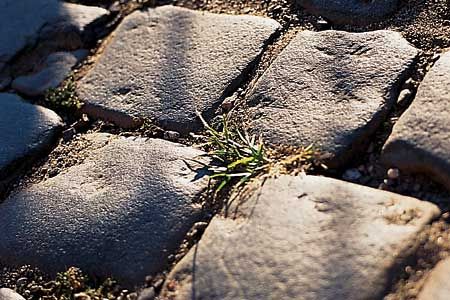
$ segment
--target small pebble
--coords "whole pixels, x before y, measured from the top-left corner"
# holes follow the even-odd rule
[[[146,288],[140,291],[139,293],[138,300],[151,300],[155,299],[156,295],[155,289],[152,287],[148,288]]]
[[[353,168],[354,169],[349,169],[345,171],[342,177],[343,179],[347,181],[351,181],[354,182],[359,180],[362,176],[361,172],[357,169]]]
[[[164,139],[171,141],[177,141],[179,139],[180,135],[181,134],[175,131],[165,131],[164,134]]]
[[[321,30],[327,30],[331,29],[331,25],[325,20],[323,19],[319,19],[316,24],[318,29]]]
[[[412,97],[413,93],[412,91],[408,89],[405,89],[400,92],[397,102],[399,105],[403,105],[407,104]]]
[[[395,181],[391,179],[385,179],[384,178],[383,183],[388,186],[392,186],[395,185]]]
[[[400,171],[399,170],[395,168],[392,168],[388,170],[387,173],[388,178],[394,180],[398,179],[400,175]]]

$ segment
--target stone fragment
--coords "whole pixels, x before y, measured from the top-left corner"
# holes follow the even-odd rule
[[[363,25],[384,19],[395,11],[398,5],[398,0],[317,0],[297,0],[298,4],[306,9],[310,12],[322,16],[327,19],[336,24],[346,24]]]
[[[437,264],[428,277],[417,299],[420,300],[448,300],[450,293],[450,259],[445,259]]]
[[[361,172],[357,169],[355,168],[351,168],[353,169],[348,169],[343,173],[342,178],[343,179],[347,181],[356,182],[362,177],[362,176]]]
[[[17,77],[12,83],[12,88],[21,93],[28,96],[33,96],[44,95],[48,89],[57,87],[66,79],[73,67],[88,55],[88,51],[83,49],[71,52],[57,52],[50,54],[39,71],[28,75]]]
[[[0,300],[26,300],[23,297],[14,291],[8,288],[0,288]]]
[[[196,114],[196,110],[208,117],[219,107],[224,98],[232,93],[242,80],[244,75],[260,56],[265,46],[280,26],[276,21],[260,17],[221,15],[195,11],[169,5],[141,11],[137,11],[126,17],[116,31],[113,39],[95,66],[79,85],[79,96],[86,102],[85,111],[93,117],[98,117],[112,121],[123,127],[133,126],[130,121],[131,116],[152,118],[166,129],[186,133],[194,129],[200,124]]]
[[[0,194],[2,193],[11,176],[14,176],[20,168],[30,163],[30,161],[50,148],[59,132],[62,125],[62,121],[58,115],[52,111],[42,107],[25,102],[23,99],[16,95],[7,93],[0,93]]]
[[[215,216],[199,242],[177,265],[168,276],[161,295],[170,299],[248,299],[269,299],[342,300],[382,299],[396,269],[415,248],[414,239],[427,223],[439,214],[439,209],[431,203],[328,178],[311,176],[294,177],[282,176],[277,179],[268,179],[261,188],[229,209],[229,217]]]
[[[42,182],[30,185],[10,195],[0,206],[0,256],[3,263],[14,265],[31,264],[51,274],[64,270],[69,266],[76,266],[92,276],[112,277],[129,287],[142,284],[146,275],[154,275],[167,267],[168,256],[177,250],[192,225],[201,218],[202,211],[199,202],[200,194],[207,187],[208,181],[204,169],[192,160],[208,163],[206,159],[199,157],[204,152],[167,141],[154,139],[129,139],[103,134],[95,134],[85,137],[96,145],[85,160],[80,164],[69,168],[58,175]]]
[[[19,52],[27,47],[33,47],[38,41],[49,40],[56,45],[63,49],[73,50],[82,46],[82,41],[86,36],[91,34],[89,30],[92,23],[108,15],[108,11],[103,8],[78,5],[55,0],[2,0],[0,3],[0,63],[6,63],[19,54]]]
[[[304,31],[299,33],[276,59],[258,81],[248,97],[248,103],[250,107],[251,131],[262,134],[266,142],[273,144],[286,144],[294,146],[307,146],[312,144],[322,151],[333,155],[328,163],[330,167],[341,167],[360,153],[369,145],[368,140],[382,122],[396,101],[400,87],[409,70],[413,67],[418,51],[397,33],[389,31],[378,31],[362,33],[350,33],[338,31],[330,31],[316,32]]]
[[[387,165],[396,167],[404,171],[428,174],[450,190],[450,52],[447,52],[436,62],[434,66],[427,74],[418,89],[417,95],[410,106],[400,118],[394,127],[391,135],[383,148],[382,159]]]

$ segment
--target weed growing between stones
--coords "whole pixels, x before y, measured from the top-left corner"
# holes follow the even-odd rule
[[[198,115],[205,127],[207,136],[205,137],[207,141],[204,145],[208,151],[207,155],[219,162],[219,166],[212,166],[208,169],[213,173],[209,179],[219,179],[220,182],[215,191],[219,192],[234,179],[238,180],[236,187],[238,187],[245,183],[251,178],[259,174],[265,170],[270,162],[265,153],[265,149],[263,141],[261,137],[251,136],[246,131],[242,132],[238,129],[232,129],[229,127],[227,114],[222,116],[222,130],[217,130],[208,124],[199,112]]]
[[[207,141],[202,145],[208,153],[206,154],[219,164],[208,167],[212,174],[209,179],[217,179],[219,182],[216,188],[216,193],[220,192],[226,186],[231,183],[235,183],[234,188],[239,188],[251,179],[261,175],[274,176],[278,176],[282,174],[290,174],[297,175],[301,173],[311,172],[318,169],[326,170],[327,168],[322,162],[326,157],[317,149],[312,145],[305,147],[281,147],[270,149],[265,146],[262,136],[251,135],[245,130],[241,130],[235,127],[229,125],[230,115],[223,115],[221,118],[221,129],[216,129],[206,122],[204,118],[198,113],[198,115],[202,122],[206,130],[206,135],[202,137]]]
[[[76,87],[75,80],[72,74],[60,87],[53,89],[48,90],[45,96],[45,101],[47,105],[48,103],[49,108],[53,109],[57,111],[69,112],[71,111],[80,109],[82,105],[76,93]]]

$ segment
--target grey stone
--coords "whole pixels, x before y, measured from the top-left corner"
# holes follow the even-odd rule
[[[447,258],[437,264],[437,265],[428,276],[424,285],[420,293],[417,298],[419,300],[448,300],[450,293],[450,259]]]
[[[43,271],[53,274],[70,266],[75,266],[92,275],[101,277],[112,276],[126,286],[140,285],[146,276],[161,272],[167,267],[168,256],[177,250],[192,225],[201,218],[202,211],[199,202],[200,193],[206,188],[208,180],[203,169],[193,159],[209,163],[206,159],[198,157],[204,152],[163,140],[151,139],[129,139],[103,134],[94,134],[85,137],[96,145],[83,162],[66,170],[53,178],[25,187],[11,195],[0,206],[0,258],[3,263],[14,265],[30,264],[40,267]]]
[[[51,147],[62,125],[62,121],[58,115],[52,111],[42,107],[25,102],[23,99],[16,95],[7,93],[0,93],[0,193],[1,193],[10,177],[15,175],[19,168],[28,162]]]
[[[48,89],[57,87],[66,79],[73,67],[88,55],[88,51],[83,49],[71,52],[58,52],[50,54],[39,71],[28,75],[17,77],[12,83],[12,88],[21,93],[28,96],[33,96],[44,95]]]
[[[166,129],[186,133],[199,125],[196,110],[208,117],[219,107],[223,99],[234,91],[243,78],[244,74],[260,55],[269,39],[280,26],[276,21],[260,17],[220,15],[196,11],[170,6],[163,6],[145,11],[137,11],[126,17],[115,33],[115,37],[95,66],[86,77],[82,79],[78,89],[80,98],[86,102],[85,111],[92,116],[110,120],[123,127],[131,126],[127,116],[147,117],[153,119]]]
[[[355,182],[359,180],[362,176],[361,172],[357,169],[355,168],[351,168],[353,169],[347,169],[343,174],[342,179],[347,180],[345,181],[350,181]]]
[[[435,205],[415,199],[328,178],[311,176],[282,176],[277,179],[268,179],[263,186],[230,210],[228,217],[215,216],[199,242],[177,265],[169,275],[163,288],[162,296],[171,299],[254,299],[353,300],[382,298],[397,267],[415,248],[414,238],[433,218],[439,215],[439,210]]]
[[[23,297],[14,291],[8,288],[0,288],[0,300],[26,300]]]
[[[87,32],[90,24],[99,19],[108,15],[108,11],[98,7],[91,7],[68,3],[56,0],[2,0],[0,3],[0,62],[7,62],[16,56],[19,52],[27,47],[32,47],[40,40],[48,39],[53,40],[58,37],[63,40],[55,41],[62,45],[68,45],[70,48],[62,47],[71,50],[81,46],[79,42]]]
[[[146,288],[140,291],[138,298],[138,300],[154,300],[156,296],[156,293],[154,288],[152,287],[148,288]]]
[[[383,148],[382,159],[387,165],[396,167],[407,172],[412,172],[428,174],[441,183],[450,190],[450,52],[447,52],[436,62],[434,66],[427,74],[419,87],[417,94],[411,105],[400,118],[394,127],[391,135]]]
[[[297,0],[297,3],[312,13],[320,15],[336,24],[349,24],[362,25],[381,20],[394,12],[397,8],[398,4],[398,0],[318,0]]]
[[[399,91],[399,87],[408,71],[413,67],[418,51],[409,44],[399,33],[387,31],[378,31],[363,33],[350,33],[338,31],[329,31],[317,32],[303,31],[296,36],[258,81],[248,97],[248,103],[250,107],[251,131],[262,134],[268,144],[286,144],[294,146],[307,146],[311,144],[323,151],[333,154],[328,163],[330,167],[341,167],[368,146],[368,140],[382,122],[396,101]]]

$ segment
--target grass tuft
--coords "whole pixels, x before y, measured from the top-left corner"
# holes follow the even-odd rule
[[[79,109],[83,106],[76,93],[76,86],[75,81],[73,76],[69,76],[67,80],[60,87],[56,88],[52,88],[48,90],[45,96],[45,101],[48,106],[52,109],[59,111],[61,110],[66,112]]]
[[[218,164],[207,167],[211,173],[210,179],[218,179],[219,183],[216,189],[216,193],[221,191],[225,187],[231,183],[237,183],[233,188],[237,188],[246,183],[251,179],[260,175],[277,176],[284,174],[297,175],[301,173],[306,173],[318,170],[326,170],[327,168],[322,162],[325,157],[321,152],[312,145],[305,147],[301,147],[281,146],[275,149],[267,149],[261,136],[249,135],[247,131],[241,130],[229,125],[229,115],[223,115],[221,118],[221,129],[216,129],[206,122],[204,118],[198,113],[197,113],[206,130],[206,136],[202,136],[206,142],[203,146],[207,152],[207,156],[212,158]]]
[[[250,179],[265,171],[269,165],[270,161],[266,155],[264,144],[262,138],[254,135],[250,136],[248,132],[229,127],[229,122],[227,114],[222,116],[221,130],[217,130],[208,124],[199,112],[198,115],[206,130],[206,138],[207,142],[204,145],[208,152],[208,156],[217,161],[220,165],[210,166],[208,170],[213,173],[209,179],[218,179],[220,182],[215,191],[219,192],[231,182],[236,181],[237,183],[235,187],[239,187]]]

